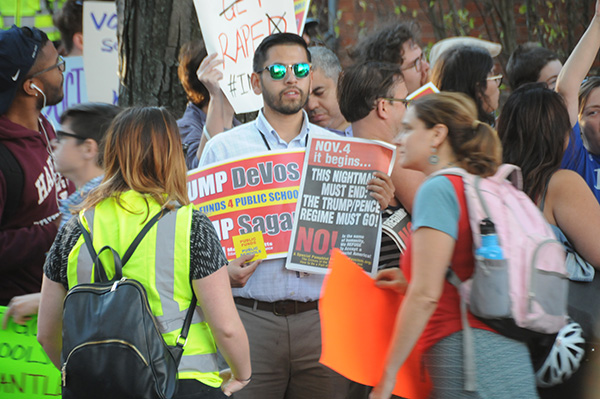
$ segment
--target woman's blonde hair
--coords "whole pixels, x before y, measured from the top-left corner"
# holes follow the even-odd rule
[[[468,96],[462,93],[442,92],[428,95],[411,103],[410,107],[414,108],[417,118],[423,121],[429,130],[439,123],[448,127],[448,141],[452,148],[460,165],[470,173],[485,177],[495,173],[502,160],[502,150],[500,141],[496,132],[491,126],[477,119],[477,109],[473,100]]]
[[[109,128],[106,138],[104,158],[105,176],[98,188],[92,191],[81,208],[91,208],[108,197],[115,196],[120,206],[127,210],[120,200],[121,193],[131,190],[150,196],[163,207],[173,209],[173,200],[183,205],[189,204],[187,192],[186,169],[180,136],[175,119],[165,108],[151,107],[125,109],[116,117]]]

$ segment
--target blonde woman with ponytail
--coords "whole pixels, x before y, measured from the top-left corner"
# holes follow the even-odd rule
[[[445,278],[449,264],[461,280],[465,280],[473,273],[474,267],[472,235],[466,210],[466,203],[461,177],[436,174],[446,167],[460,167],[471,173],[484,177],[494,174],[502,159],[501,144],[494,129],[487,124],[477,120],[477,109],[472,99],[461,93],[442,93],[427,95],[410,104],[403,121],[403,129],[396,139],[402,167],[421,171],[430,176],[418,190],[413,207],[411,240],[401,262],[401,269],[382,270],[377,277],[377,286],[406,292],[396,320],[394,335],[388,354],[383,375],[371,394],[370,399],[390,399],[397,372],[415,346],[420,348],[433,384],[432,398],[537,398],[533,369],[526,345],[499,334],[469,313],[469,323],[473,329],[477,387],[475,392],[464,391],[462,333],[458,292]]]

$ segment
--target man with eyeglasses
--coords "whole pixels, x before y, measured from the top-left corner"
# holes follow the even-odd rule
[[[400,22],[386,25],[371,33],[361,40],[353,52],[352,56],[357,62],[364,61],[371,61],[384,62],[396,64],[401,67],[407,89],[409,94],[415,91],[429,81],[428,77],[429,65],[421,48],[417,42],[417,30],[414,24],[406,22]]]
[[[300,273],[286,269],[284,259],[274,259],[235,268],[229,267],[230,279],[237,308],[249,338],[253,373],[252,380],[243,390],[235,394],[237,399],[255,398],[260,399],[316,399],[345,398],[347,383],[345,379],[319,363],[321,351],[321,339],[318,303],[324,275]],[[200,160],[200,166],[235,157],[274,150],[305,147],[310,136],[315,134],[339,136],[309,122],[304,109],[311,87],[311,56],[304,41],[300,36],[289,33],[278,33],[265,38],[257,48],[254,56],[251,82],[254,92],[263,96],[264,107],[255,121],[237,127],[216,136],[207,143]],[[376,187],[373,191],[383,190],[383,179],[373,179]]]
[[[392,143],[396,135],[401,131],[403,119],[409,102],[406,97],[409,93],[402,69],[399,65],[391,63],[371,61],[357,63],[346,69],[339,82],[338,95],[340,109],[346,120],[351,122],[354,136],[365,139],[382,141]],[[403,207],[408,213],[412,212],[412,205],[417,188],[424,180],[425,176],[420,172],[404,169],[396,162],[391,177],[395,191],[388,207],[383,210],[381,216],[384,221]],[[378,269],[398,267],[400,258],[400,250],[389,236],[382,234],[380,248],[380,255]],[[350,386],[350,393],[348,397],[354,399],[367,398],[371,388],[353,382]]]
[[[64,63],[46,34],[36,28],[15,27],[0,31],[0,146],[2,150],[0,168],[0,305],[11,305],[6,315],[12,315],[16,322],[23,322],[23,317],[37,312],[37,301],[31,299],[40,291],[45,254],[50,247],[57,232],[60,216],[57,202],[73,190],[73,186],[55,171],[51,140],[55,138],[54,128],[41,113],[43,106],[56,104],[63,99],[63,79]]]

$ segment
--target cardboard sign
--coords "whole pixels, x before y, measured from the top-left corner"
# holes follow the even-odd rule
[[[115,2],[97,1],[84,1],[83,6],[84,67],[86,74],[86,82],[89,101],[96,102],[104,102],[117,105],[118,99],[119,84],[118,69],[117,16]]]
[[[259,110],[263,105],[261,96],[254,93],[251,86],[250,77],[253,70],[252,64],[255,50],[264,38],[272,33],[285,32],[297,33],[293,0],[194,0],[194,3],[205,44],[208,54],[218,53],[218,57],[223,60],[222,68],[224,77],[220,82],[220,86],[237,114]]]
[[[296,21],[297,28],[298,32],[298,36],[303,34],[304,26],[308,13],[310,4],[310,0],[294,0],[294,5]]]
[[[236,252],[232,237],[259,231],[263,233],[264,243],[268,259],[285,257],[288,249],[304,159],[304,149],[288,151],[274,151],[229,160],[193,170],[188,173],[188,195],[191,202],[211,220],[216,230],[228,261],[236,258]]]
[[[326,273],[331,249],[338,248],[366,271],[374,274],[377,269],[381,236],[381,214],[378,202],[370,194],[367,189],[367,182],[373,178],[373,172],[378,171],[391,174],[395,158],[395,146],[386,143],[357,138],[335,138],[311,136],[309,140],[300,192],[301,199],[296,210],[296,216],[286,264],[287,269],[312,273]]]
[[[59,370],[54,366],[37,340],[37,316],[35,316],[25,324],[27,325],[17,325],[10,319],[6,329],[0,329],[0,398],[22,399],[49,398],[61,398],[61,376]],[[0,305],[0,321],[7,308]]]
[[[64,91],[64,96],[62,101],[58,104],[44,108],[42,111],[47,118],[56,126],[60,125],[59,119],[61,114],[67,109],[73,105],[86,102],[88,101],[87,89],[83,64],[83,57],[79,56],[65,57],[65,72],[63,73],[64,79],[63,87]]]
[[[377,384],[382,375],[392,338],[396,319],[403,297],[392,291],[375,287],[375,281],[365,274],[358,266],[337,249],[332,252],[330,264],[331,273],[325,278],[319,303],[319,311],[321,319],[322,339],[322,351],[320,362],[347,378],[365,385],[372,386]],[[431,386],[426,370],[422,366],[420,351],[415,347],[398,372],[393,393],[403,398],[422,399],[429,397]]]

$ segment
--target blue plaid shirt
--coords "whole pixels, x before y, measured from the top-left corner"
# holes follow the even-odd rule
[[[91,190],[97,187],[103,179],[104,175],[100,175],[90,180],[86,183],[79,189],[75,190],[70,196],[63,200],[60,200],[59,207],[62,216],[60,225],[59,229],[63,227],[68,221],[72,216],[71,212],[77,205],[81,204]]]

